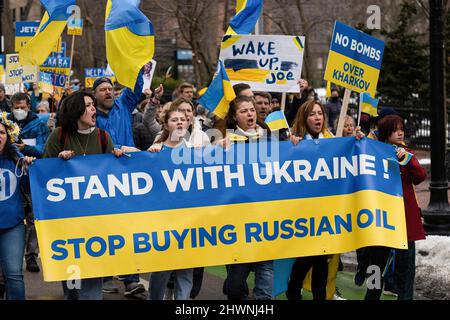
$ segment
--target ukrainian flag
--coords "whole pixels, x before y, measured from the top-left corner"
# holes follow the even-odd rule
[[[361,112],[363,112],[371,115],[375,117],[379,115],[377,110],[379,99],[372,98],[369,93],[363,92],[361,93],[360,94],[360,106]]]
[[[225,68],[222,61],[219,60],[217,75],[212,81],[206,92],[202,96],[198,101],[201,105],[220,118],[224,119],[229,109],[229,104],[236,96],[228,76],[226,73]]]
[[[231,19],[229,28],[226,33],[227,35],[246,34],[251,34],[261,14],[263,6],[263,0],[237,0],[236,9],[236,15]]]
[[[283,112],[281,111],[276,111],[271,113],[266,117],[265,122],[269,127],[272,131],[274,131],[287,128],[288,130],[289,126]]]
[[[137,78],[141,68],[153,58],[154,52],[154,35],[153,26],[149,19],[139,10],[140,0],[108,0],[106,8],[106,20],[105,24],[107,60],[116,77],[118,82],[127,87],[134,89]]]
[[[33,38],[28,41],[19,51],[20,57],[20,63],[23,65],[33,65],[38,66],[43,64],[57,43],[66,25],[68,20],[72,13],[69,9],[70,6],[75,5],[76,0],[41,0],[41,4],[45,9],[45,13],[41,21],[36,33]]]

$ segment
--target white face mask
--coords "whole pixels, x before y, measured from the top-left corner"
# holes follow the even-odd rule
[[[15,118],[19,121],[23,120],[27,117],[28,113],[28,112],[22,109],[13,109],[13,113]]]

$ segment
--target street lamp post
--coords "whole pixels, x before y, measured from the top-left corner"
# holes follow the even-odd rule
[[[443,4],[442,0],[429,0],[430,14],[430,84],[431,90],[430,94],[431,144],[431,172],[430,195],[430,201],[428,206],[423,212],[426,233],[432,235],[450,235],[450,206],[448,200],[448,184],[445,167],[445,155],[447,147],[446,135],[447,123],[445,84],[444,44],[443,25]]]

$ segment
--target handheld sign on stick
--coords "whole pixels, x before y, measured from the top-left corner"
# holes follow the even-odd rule
[[[349,98],[352,91],[369,93],[371,96],[375,96],[385,45],[384,42],[366,34],[358,30],[336,21],[335,25],[326,69],[324,79],[346,88],[346,90],[337,129],[336,136],[342,136],[343,124],[344,118],[347,113]]]

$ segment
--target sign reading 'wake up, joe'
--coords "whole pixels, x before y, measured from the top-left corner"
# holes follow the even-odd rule
[[[384,42],[366,34],[358,30],[336,21],[335,25],[324,79],[331,82],[352,90],[359,92],[368,92],[371,96],[375,96],[384,50]]]

